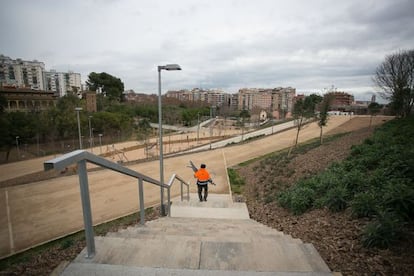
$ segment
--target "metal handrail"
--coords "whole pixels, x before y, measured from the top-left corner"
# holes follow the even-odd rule
[[[179,181],[180,181],[181,187],[181,200],[182,202],[184,197],[183,194],[183,184],[187,186],[187,200],[191,199],[190,198],[189,191],[189,183],[186,183],[182,178],[175,174],[173,174],[169,181],[166,185],[170,187],[167,189],[168,207],[168,216],[171,217],[171,209],[170,211],[171,206],[170,201],[171,203],[170,194],[170,188],[176,179]]]
[[[176,178],[181,184],[181,200],[183,200],[183,184],[187,185],[187,198],[189,201],[189,184],[185,182],[182,178],[174,174],[171,178],[168,184],[163,184],[159,181],[118,164],[84,150],[77,150],[44,162],[44,171],[53,169],[58,170],[62,170],[68,166],[77,163],[78,172],[80,187],[82,206],[86,240],[87,248],[87,253],[86,258],[92,258],[96,252],[95,247],[90,200],[87,174],[86,161],[138,179],[138,187],[140,207],[140,223],[141,225],[145,224],[145,212],[143,188],[143,183],[144,181],[167,189],[168,195],[168,213],[171,217],[170,206],[171,206],[170,189]],[[161,202],[161,206],[163,206],[163,202]]]

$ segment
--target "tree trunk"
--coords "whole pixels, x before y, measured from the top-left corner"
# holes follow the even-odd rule
[[[320,126],[320,145],[322,145],[323,141],[323,126]]]
[[[299,133],[302,125],[302,122],[303,118],[301,118],[298,120],[298,124],[296,138],[294,146],[295,147],[297,146],[298,142]]]

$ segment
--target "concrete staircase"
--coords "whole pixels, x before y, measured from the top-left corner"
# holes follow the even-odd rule
[[[144,226],[135,226],[113,233],[109,233],[104,237],[95,237],[96,255],[91,259],[85,259],[86,249],[78,255],[76,259],[64,269],[61,275],[215,275],[332,275],[332,273],[313,246],[291,237],[250,219],[245,203],[233,203],[229,195],[210,194],[207,202],[199,202],[197,195],[192,194],[189,202],[174,201],[171,207],[171,217],[166,217],[147,222]]]

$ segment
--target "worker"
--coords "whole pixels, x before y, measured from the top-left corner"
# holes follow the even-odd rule
[[[205,201],[207,201],[208,191],[208,184],[210,183],[214,185],[216,184],[212,181],[212,180],[209,173],[206,169],[206,165],[205,164],[201,164],[200,169],[199,169],[194,173],[194,177],[197,179],[198,193],[199,198],[200,202]],[[202,193],[204,189],[204,196]]]

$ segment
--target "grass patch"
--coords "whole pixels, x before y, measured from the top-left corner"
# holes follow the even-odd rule
[[[238,175],[237,171],[231,168],[229,168],[227,169],[228,173],[230,182],[232,193],[237,194],[241,194],[242,192],[242,190],[245,184],[245,180]]]

